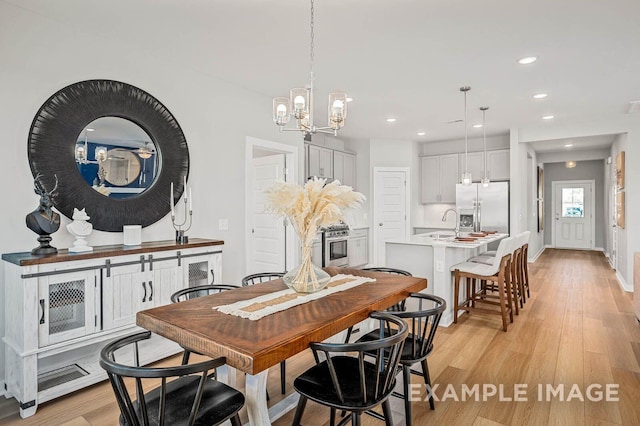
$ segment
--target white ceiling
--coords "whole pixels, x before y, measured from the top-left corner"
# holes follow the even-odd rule
[[[547,125],[540,117],[552,113],[556,124],[609,118],[626,113],[630,101],[640,99],[640,0],[384,0],[316,0],[315,62],[317,107],[316,125],[326,122],[326,97],[331,90],[345,90],[356,100],[349,104],[349,119],[339,138],[375,138],[431,141],[461,138],[464,134],[463,125],[445,123],[463,117],[463,98],[458,88],[469,84],[469,137],[479,137],[483,130],[470,127],[481,120],[480,105],[491,106],[487,114],[487,135],[504,134],[512,127]],[[307,84],[309,67],[309,2],[301,0],[1,0],[79,29],[83,33],[122,41],[123,46],[166,57],[171,61],[272,97],[287,95],[290,88]],[[531,55],[539,56],[538,62],[527,66],[519,65],[516,59]],[[544,100],[532,100],[533,93],[546,92],[550,95]],[[389,115],[398,118],[394,124],[384,121]],[[416,136],[417,131],[427,131],[426,137]]]
[[[599,136],[594,136],[575,138],[548,140],[532,142],[530,144],[537,153],[557,153],[561,152],[607,150],[611,147],[616,135],[597,135]],[[564,145],[573,145],[569,147]],[[601,158],[604,158],[608,155],[605,155]]]

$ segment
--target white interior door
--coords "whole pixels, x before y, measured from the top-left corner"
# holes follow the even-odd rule
[[[386,168],[375,168],[374,173],[374,252],[375,266],[385,266],[385,241],[389,239],[397,239],[408,238],[409,234],[408,206],[409,200],[408,193],[409,169],[403,168],[394,169]]]
[[[554,182],[553,187],[555,223],[554,222],[555,244],[556,248],[593,249],[593,184],[590,182],[575,182]]]
[[[286,232],[283,218],[278,218],[271,213],[265,211],[265,190],[278,180],[285,180],[285,154],[276,154],[252,159],[252,171],[251,175],[252,181],[251,205],[249,207],[252,213],[251,220],[250,255],[248,273],[269,272],[280,272],[285,270],[285,248]]]

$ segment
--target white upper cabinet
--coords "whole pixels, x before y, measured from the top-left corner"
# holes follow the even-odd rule
[[[492,180],[510,180],[510,150],[494,150],[492,151],[487,151],[487,166],[489,174],[489,178]]]
[[[469,152],[467,161],[468,165],[468,171],[471,173],[473,182],[480,181],[484,174],[484,152]],[[458,169],[461,175],[465,170],[465,154],[461,152],[458,156]],[[457,180],[459,181],[460,177],[459,175]]]
[[[307,178],[314,176],[321,178],[326,178],[330,180],[333,178],[333,150],[313,145],[308,145],[308,153],[307,162],[308,166],[307,173]]]
[[[455,186],[458,181],[458,154],[447,154],[449,155],[430,156],[421,158],[421,198],[423,204],[436,203],[455,203]]]
[[[334,151],[333,156],[333,165],[334,169],[333,178],[339,180],[344,185],[350,186],[354,188],[356,187],[356,155],[338,151]]]

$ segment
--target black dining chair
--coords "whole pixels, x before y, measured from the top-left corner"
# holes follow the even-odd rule
[[[258,283],[263,282],[274,280],[281,278],[285,275],[285,272],[265,272],[263,273],[257,273],[246,276],[242,278],[241,283],[242,281],[242,286],[246,286],[253,285]]]
[[[270,281],[282,278],[285,274],[285,272],[266,272],[262,273],[257,273],[246,276],[241,279],[242,286],[248,286],[253,285],[258,283]],[[281,394],[286,394],[286,361],[282,361],[280,364],[280,374]]]
[[[389,399],[395,385],[398,365],[409,329],[403,320],[389,313],[374,312],[369,317],[383,322],[384,326],[395,330],[394,333],[364,342],[352,343],[310,343],[317,364],[295,378],[293,386],[300,396],[293,422],[294,426],[300,424],[306,404],[309,399],[330,408],[331,412],[331,424],[334,424],[336,409],[351,412],[352,425],[359,426],[361,414],[379,405],[383,408],[383,417],[387,425],[393,424]],[[364,358],[371,353],[375,360],[371,361]]]
[[[211,285],[206,285],[191,287],[179,290],[170,296],[170,300],[174,303],[182,302],[187,300],[212,294],[220,293],[220,292],[239,288],[238,286],[225,284],[209,284]],[[182,365],[188,364],[191,353],[202,354],[187,348],[183,347],[184,350],[182,360]]]
[[[412,425],[411,402],[409,396],[409,387],[411,374],[422,376],[428,389],[432,389],[428,366],[427,358],[433,350],[433,342],[441,316],[446,308],[446,301],[438,296],[420,293],[411,293],[407,300],[410,306],[418,305],[416,310],[407,310],[403,312],[391,311],[382,311],[394,315],[408,323],[409,327],[409,332],[405,342],[401,357],[399,362],[402,367],[404,394],[394,392],[393,396],[404,398],[406,425]],[[379,340],[381,336],[386,336],[397,332],[383,323],[380,328],[374,330],[358,339],[356,343],[363,343]],[[410,368],[416,363],[420,363],[422,367],[422,372]],[[431,410],[435,409],[433,397],[429,393],[429,402]],[[369,356],[377,356],[374,352],[369,352]]]
[[[396,275],[409,276],[413,276],[410,272],[403,270],[394,268],[382,267],[370,267],[368,268],[361,268],[361,270],[367,271],[378,272],[382,272]],[[397,311],[397,312],[405,310],[405,301],[402,301],[386,309],[389,311]],[[345,339],[345,343],[349,342],[353,333],[354,325],[348,328],[346,337]]]
[[[362,268],[362,270],[368,271],[389,273],[390,274],[406,276],[412,276],[412,274],[408,271],[395,268],[383,267],[372,267],[368,268]],[[405,302],[403,301],[393,306],[388,309],[390,311],[405,311]]]
[[[106,371],[113,389],[121,414],[119,420],[120,425],[134,426],[145,425],[218,425],[229,420],[233,426],[241,425],[238,413],[245,403],[244,395],[235,389],[210,377],[208,373],[226,362],[225,358],[209,360],[195,364],[166,367],[141,367],[139,361],[141,357],[139,343],[151,338],[151,333],[147,331],[120,338],[107,344],[100,353],[100,365]],[[145,393],[144,387],[160,379],[161,385]],[[126,363],[116,361],[116,357],[120,359],[133,360]],[[135,395],[135,400],[129,395]]]

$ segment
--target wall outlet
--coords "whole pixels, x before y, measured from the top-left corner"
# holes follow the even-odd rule
[[[227,231],[229,228],[229,220],[227,219],[219,219],[219,230],[222,231]]]
[[[444,262],[439,260],[440,261],[436,261],[436,271],[439,272],[444,272]]]

